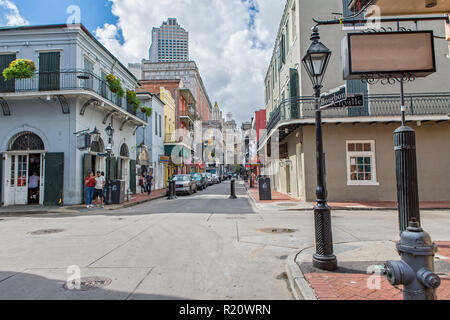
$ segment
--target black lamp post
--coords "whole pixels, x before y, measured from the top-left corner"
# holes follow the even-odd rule
[[[111,170],[111,163],[112,143],[112,139],[114,131],[114,129],[110,123],[106,129],[105,129],[108,139],[108,143],[106,149],[107,153],[107,157],[108,169],[106,173],[106,180],[107,187],[106,204],[111,206],[112,202],[112,193],[111,178],[110,174]]]
[[[313,257],[313,265],[318,268],[324,270],[332,271],[337,269],[337,261],[336,257],[333,253],[332,230],[331,225],[331,210],[327,203],[327,192],[324,171],[325,164],[324,161],[322,132],[322,125],[320,105],[320,97],[323,79],[327,67],[331,56],[331,51],[319,41],[320,39],[318,27],[313,27],[311,38],[312,42],[302,62],[313,84],[315,100],[316,136],[317,183],[316,195],[317,197],[317,203],[314,208],[315,231],[316,237],[316,252]]]

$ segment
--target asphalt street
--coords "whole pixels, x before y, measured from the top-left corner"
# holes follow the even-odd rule
[[[287,256],[314,245],[313,211],[290,211],[285,208],[266,210],[257,209],[248,198],[241,183],[237,185],[238,200],[229,200],[230,183],[226,182],[190,196],[181,196],[176,200],[159,199],[148,203],[118,211],[93,210],[76,214],[50,214],[11,216],[0,217],[0,299],[207,299],[247,299],[293,299],[286,282],[285,265]],[[333,238],[336,244],[358,241],[389,241],[398,239],[398,224],[396,211],[335,211],[333,215]],[[448,211],[428,211],[422,213],[423,226],[433,236],[433,240],[450,241],[448,230],[450,216]],[[68,288],[79,276],[83,282],[81,288]]]

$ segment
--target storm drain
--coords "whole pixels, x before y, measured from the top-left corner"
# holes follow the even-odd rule
[[[96,277],[89,277],[81,278],[80,280],[80,284],[79,288],[76,287],[76,283],[72,283],[71,285],[72,289],[68,287],[67,283],[64,284],[63,287],[65,290],[76,291],[85,291],[101,289],[110,285],[112,281],[110,278],[103,277],[99,277],[95,276]]]
[[[269,233],[273,234],[288,233],[293,233],[297,231],[298,230],[293,229],[281,228],[264,228],[262,229],[257,229],[258,232]]]
[[[35,235],[44,235],[60,233],[66,230],[62,229],[42,229],[44,230],[39,230],[31,232],[28,234]]]

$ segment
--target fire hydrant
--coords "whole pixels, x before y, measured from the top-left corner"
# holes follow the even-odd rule
[[[436,300],[436,290],[440,285],[441,281],[438,275],[434,273],[434,256],[438,248],[436,244],[432,242],[430,235],[422,229],[417,221],[413,219],[406,231],[402,232],[400,241],[396,244],[397,250],[401,257],[401,261],[387,261],[384,267],[384,272],[392,286],[403,285],[403,290],[404,300]]]

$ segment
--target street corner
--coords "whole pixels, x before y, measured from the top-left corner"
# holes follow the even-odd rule
[[[382,268],[386,260],[400,260],[395,248],[395,241],[372,241],[367,242],[342,243],[335,245],[335,252],[338,262],[338,269],[331,272],[321,270],[313,266],[312,257],[315,251],[314,247],[307,248],[296,254],[290,256],[286,266],[292,290],[303,296],[305,300],[403,300],[402,286],[392,286],[382,272]],[[450,246],[448,242],[436,242],[441,249],[441,255],[435,257],[436,273],[441,277],[441,285],[437,291],[437,300],[450,300],[450,262],[448,256]]]

